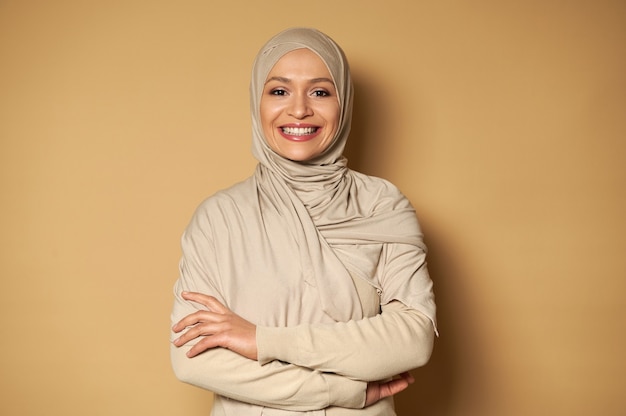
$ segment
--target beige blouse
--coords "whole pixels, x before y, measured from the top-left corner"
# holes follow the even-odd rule
[[[191,345],[171,349],[175,374],[183,381],[215,392],[212,416],[363,415],[394,415],[391,397],[364,409],[367,381],[383,380],[424,364],[430,355],[435,327],[435,307],[432,284],[426,268],[426,250],[413,207],[395,186],[386,181],[351,171],[342,155],[350,131],[353,89],[347,60],[336,42],[315,29],[293,28],[277,34],[262,47],[254,62],[250,87],[252,126],[252,150],[259,163],[253,176],[205,200],[196,211],[183,236],[179,279],[174,288],[173,324],[200,307],[181,298],[182,290],[211,294],[240,316],[256,325],[259,361],[250,360],[218,347],[190,359],[185,354]],[[266,143],[260,120],[260,98],[270,69],[285,53],[306,47],[320,56],[332,76],[340,106],[340,120],[335,138],[323,153],[304,163],[281,158]]]
[[[175,300],[172,316],[172,324],[198,309],[199,305],[184,300],[180,295],[182,291],[196,291],[214,296],[240,315],[257,325],[258,363],[221,348],[211,350],[189,360],[185,354],[192,345],[171,349],[173,369],[182,381],[216,392],[211,416],[281,415],[394,415],[392,398],[363,409],[367,382],[385,379],[424,364],[430,356],[434,334],[434,321],[423,312],[405,305],[422,301],[427,312],[432,301],[432,283],[425,268],[425,250],[410,244],[372,244],[365,249],[377,252],[376,263],[364,262],[359,269],[353,264],[352,281],[364,319],[337,322],[321,309],[317,288],[304,279],[302,271],[286,262],[280,273],[275,272],[273,262],[280,262],[280,258],[297,256],[297,247],[288,244],[278,245],[277,229],[284,230],[282,224],[265,224],[259,231],[267,232],[267,240],[261,248],[240,242],[237,253],[230,249],[230,239],[254,232],[246,221],[248,210],[258,209],[245,195],[252,195],[255,185],[254,177],[208,199],[197,210],[183,237],[180,276],[174,288]],[[215,255],[217,245],[231,252],[230,260]],[[241,219],[238,224],[213,215],[222,212]],[[338,252],[361,250],[356,246],[338,245]],[[235,260],[243,255],[251,259],[244,265]],[[369,281],[358,276],[369,273]],[[262,261],[270,252],[274,255]],[[171,341],[178,336],[172,332]]]

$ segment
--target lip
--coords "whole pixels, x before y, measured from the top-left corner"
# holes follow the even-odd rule
[[[310,124],[285,124],[287,125],[282,125],[277,128],[278,132],[281,136],[287,140],[295,142],[305,142],[313,139],[319,135],[322,131],[322,127],[316,125]],[[315,128],[315,132],[310,134],[304,135],[294,135],[288,134],[284,132],[283,128]]]

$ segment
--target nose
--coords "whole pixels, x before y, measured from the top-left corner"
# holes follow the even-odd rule
[[[290,97],[292,98],[290,104],[288,108],[288,114],[293,117],[297,119],[302,119],[307,117],[313,114],[312,109],[310,105],[309,98],[306,94],[294,94]]]

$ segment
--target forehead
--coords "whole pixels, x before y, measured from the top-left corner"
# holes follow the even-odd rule
[[[266,78],[277,75],[283,75],[290,74],[304,76],[309,75],[314,78],[322,76],[332,79],[328,66],[320,56],[312,50],[304,48],[300,48],[288,52],[278,59],[269,72]]]

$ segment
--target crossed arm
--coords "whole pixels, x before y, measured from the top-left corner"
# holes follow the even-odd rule
[[[433,326],[428,318],[399,302],[393,302],[383,308],[383,313],[374,317],[346,323],[311,325],[288,328],[258,327],[238,316],[213,297],[198,293],[184,292],[183,299],[204,305],[206,309],[189,314],[172,327],[173,332],[181,335],[173,341],[173,356],[181,361],[182,349],[187,359],[210,358],[204,354],[214,355],[222,353],[221,363],[228,363],[229,352],[248,359],[246,364],[253,363],[252,367],[246,369],[252,377],[275,377],[274,382],[267,384],[281,385],[282,379],[303,372],[301,380],[308,379],[306,386],[293,387],[299,391],[320,385],[324,389],[333,384],[329,389],[328,402],[288,404],[281,395],[256,399],[244,392],[246,384],[239,383],[237,389],[241,392],[220,391],[218,386],[212,385],[202,386],[221,394],[252,403],[296,410],[311,410],[331,405],[355,408],[366,407],[403,390],[413,381],[412,376],[404,370],[422,365],[429,359],[434,333]],[[363,362],[381,364],[376,368],[363,371]],[[321,396],[313,394],[302,394],[308,399]],[[273,347],[287,344],[281,340],[290,341],[288,348]],[[381,353],[390,358],[386,360],[380,360]],[[419,345],[415,345],[415,338],[420,339]],[[239,367],[237,372],[241,373],[243,369]],[[399,376],[391,378],[399,371]],[[286,365],[278,361],[291,363]],[[211,372],[218,370],[212,367]]]
[[[217,299],[206,294],[218,295],[220,291],[207,276],[219,275],[219,271],[214,269],[217,262],[206,254],[214,252],[212,242],[204,231],[194,226],[183,241],[184,255],[181,264],[181,277],[177,283],[172,318],[171,348],[172,364],[177,377],[183,381],[239,401],[256,405],[296,411],[304,411],[324,409],[332,406],[355,409],[360,409],[404,390],[413,380],[406,370],[420,366],[428,359],[432,346],[434,327],[430,319],[397,301],[392,301],[383,306],[381,314],[360,320],[342,323],[279,328],[256,326],[231,311]],[[394,259],[403,256],[402,252],[388,261],[389,276],[398,276]],[[394,293],[395,281],[381,283]],[[416,253],[410,262],[419,267],[421,260]],[[401,270],[405,274],[412,271]],[[399,282],[404,287],[408,283]]]

